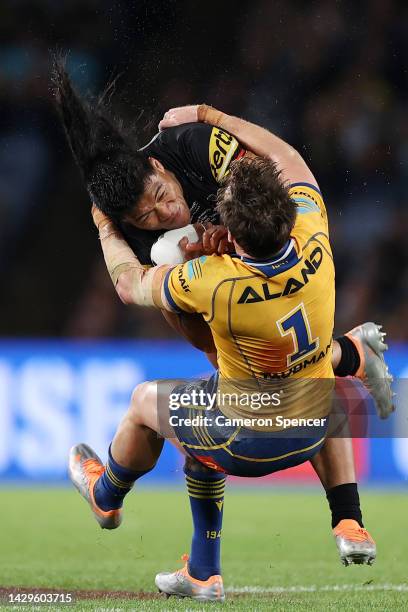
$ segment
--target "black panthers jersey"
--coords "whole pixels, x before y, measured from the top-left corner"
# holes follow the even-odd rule
[[[236,139],[224,130],[201,123],[191,123],[167,129],[159,133],[145,146],[141,150],[146,156],[158,159],[168,171],[173,172],[182,186],[184,197],[190,209],[191,223],[209,221],[213,223],[218,223],[219,219],[215,209],[216,193],[220,182],[228,172],[231,162],[243,156],[245,152]],[[125,223],[120,223],[120,229],[142,264],[151,264],[150,251],[153,244],[163,232],[163,230],[155,231],[142,230]]]

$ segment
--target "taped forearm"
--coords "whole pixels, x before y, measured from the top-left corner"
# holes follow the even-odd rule
[[[128,304],[134,304],[142,306],[152,306],[163,308],[161,297],[161,290],[164,276],[169,266],[154,267],[147,269],[141,264],[132,250],[112,222],[106,222],[100,229],[99,235],[106,265],[114,286],[122,301]]]
[[[225,113],[205,104],[200,104],[197,109],[197,115],[198,121],[204,123],[218,127],[223,127],[223,121],[225,121],[228,116]]]
[[[267,157],[282,154],[287,154],[295,151],[290,145],[264,128],[251,123],[240,118],[228,115],[212,107],[203,104],[198,107],[198,117],[199,121],[224,129],[239,140],[241,144],[257,155]]]
[[[162,289],[165,276],[170,266],[156,266],[148,269],[132,268],[127,272],[129,287],[128,298],[127,303],[136,304],[142,306],[155,307],[164,310],[167,306],[163,299],[163,293]]]
[[[265,129],[252,123],[236,117],[228,115],[212,107],[203,104],[198,107],[197,112],[198,120],[215,126],[224,129],[232,135],[248,150],[258,156],[267,157],[273,160],[281,171],[283,180],[290,182],[298,182],[303,181],[315,184],[316,181],[312,173],[298,152],[290,145],[277,136]]]
[[[115,288],[120,275],[131,268],[142,267],[137,258],[124,239],[111,221],[103,225],[99,230],[99,237],[107,269]]]

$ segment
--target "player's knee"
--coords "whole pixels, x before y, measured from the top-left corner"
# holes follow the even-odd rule
[[[131,400],[129,410],[129,415],[133,421],[139,421],[142,415],[143,411],[143,406],[146,402],[147,395],[149,387],[149,382],[144,382],[137,385],[133,391],[131,396]]]

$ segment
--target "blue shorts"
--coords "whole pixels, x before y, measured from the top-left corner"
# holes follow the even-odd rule
[[[297,427],[275,432],[257,431],[239,426],[229,426],[217,424],[217,416],[224,416],[218,407],[204,411],[202,407],[180,407],[177,411],[178,422],[205,416],[198,425],[177,425],[174,429],[175,435],[188,454],[208,467],[232,475],[244,477],[260,477],[298,465],[311,459],[321,448],[325,440],[328,418],[321,427]],[[208,393],[214,393],[217,387],[217,373],[209,379],[190,382],[176,386],[171,393],[190,393],[194,388],[198,393],[201,389]]]

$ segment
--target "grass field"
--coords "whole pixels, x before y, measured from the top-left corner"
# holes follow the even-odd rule
[[[366,524],[377,540],[378,558],[373,567],[341,567],[331,535],[327,503],[319,491],[255,490],[227,491],[223,535],[223,574],[228,597],[223,609],[246,610],[379,610],[383,611],[408,610],[408,541],[406,529],[408,503],[406,495],[391,492],[362,494]],[[175,569],[180,566],[179,557],[189,550],[190,524],[188,501],[184,491],[141,488],[127,498],[125,521],[119,530],[112,532],[102,531],[94,521],[84,501],[71,489],[4,489],[0,490],[0,504],[2,520],[0,547],[0,586],[58,588],[69,590],[134,591],[135,595],[123,594],[113,598],[91,593],[79,595],[74,606],[53,606],[49,609],[114,611],[127,610],[206,610],[218,605],[163,598],[155,595],[154,576],[158,571]],[[19,606],[24,611],[30,606]],[[43,605],[35,609],[45,610]]]

